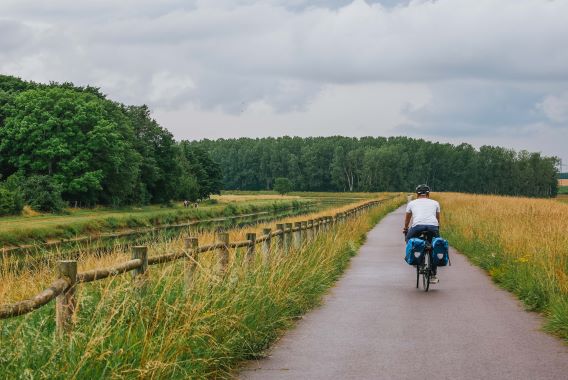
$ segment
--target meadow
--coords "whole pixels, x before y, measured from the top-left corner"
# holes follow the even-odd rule
[[[486,270],[496,283],[518,296],[528,310],[540,312],[546,317],[545,329],[568,341],[568,204],[542,199],[459,194],[455,193],[437,193],[434,198],[440,201],[442,209],[442,233],[456,249],[468,256],[471,261]]]
[[[366,232],[386,214],[405,202],[404,196],[381,195],[389,199],[361,216],[332,227],[331,232],[319,234],[313,241],[285,254],[273,246],[268,256],[257,255],[252,263],[244,263],[242,251],[234,251],[227,274],[220,277],[215,270],[216,260],[214,254],[205,254],[201,257],[189,292],[184,291],[184,261],[150,267],[148,285],[144,294],[133,292],[130,276],[120,276],[80,286],[78,297],[78,310],[72,335],[64,339],[54,339],[54,308],[53,303],[27,315],[0,321],[0,371],[7,377],[28,378],[193,378],[230,377],[241,361],[256,357],[303,313],[318,304],[322,296],[342,272],[364,239]],[[1,276],[0,303],[30,297],[54,278],[52,268],[34,268],[12,277],[9,265],[3,265]],[[118,249],[102,257],[87,256],[79,258],[79,271],[111,265],[129,258],[129,252]],[[152,256],[181,249],[183,244],[181,239],[157,241],[148,248]],[[231,231],[231,240],[243,239],[246,232],[259,231],[268,225],[258,225]],[[344,210],[346,205],[338,208],[286,220],[286,222],[310,219]],[[199,236],[201,245],[215,240],[212,232],[204,231]]]
[[[227,196],[215,196],[210,200],[203,202],[199,208],[184,208],[182,204],[176,204],[166,207],[158,205],[120,209],[99,208],[91,209],[67,209],[63,215],[31,213],[29,215],[4,217],[0,217],[0,246],[15,246],[60,240],[76,239],[77,237],[156,226],[162,226],[194,220],[232,216],[266,211],[274,212],[306,206],[312,201],[295,197],[281,197],[274,195],[255,198],[251,197]]]

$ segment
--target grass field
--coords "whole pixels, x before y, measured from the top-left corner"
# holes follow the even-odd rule
[[[63,379],[106,378],[223,378],[232,376],[234,370],[242,360],[253,358],[265,349],[296,318],[317,304],[326,290],[339,276],[364,239],[366,232],[381,218],[404,202],[406,197],[400,196],[386,202],[362,217],[351,220],[299,249],[286,254],[273,250],[265,261],[260,254],[252,264],[244,265],[242,252],[234,252],[228,274],[220,278],[214,270],[216,262],[214,254],[203,254],[189,293],[183,290],[183,262],[150,267],[148,288],[144,296],[134,296],[129,275],[82,285],[79,290],[76,328],[69,340],[54,339],[54,303],[28,315],[0,322],[0,371],[6,378],[48,378]],[[53,279],[53,270],[45,269],[10,278],[10,267],[4,267],[0,284],[0,303],[23,298],[35,293],[40,286],[29,289],[39,282],[46,284]],[[86,257],[80,263],[80,271],[111,264],[126,259],[128,252],[117,251],[103,257]],[[181,238],[173,241],[157,242],[150,247],[151,254],[155,255],[181,248]],[[232,231],[232,239],[242,239],[245,233],[253,230],[260,231],[265,225]],[[208,231],[199,236],[201,245],[213,241],[213,235]],[[330,215],[346,207],[320,212]],[[318,213],[297,218],[303,220],[315,218]]]
[[[457,194],[436,194],[435,198],[442,203],[442,233],[456,249],[467,255],[471,261],[485,269],[498,284],[517,295],[523,302],[527,309],[542,312],[547,318],[546,329],[568,340],[568,205],[552,200]]]
[[[193,220],[250,213],[261,211],[274,211],[280,209],[296,207],[302,202],[310,202],[298,197],[281,197],[274,195],[255,198],[248,196],[215,196],[212,201],[205,202],[198,208],[185,208],[180,204],[165,208],[158,206],[148,206],[118,210],[101,208],[92,210],[86,209],[69,209],[66,215],[43,214],[31,216],[0,217],[0,245],[12,246],[52,240],[72,238],[81,235],[87,235],[119,230],[171,224]]]

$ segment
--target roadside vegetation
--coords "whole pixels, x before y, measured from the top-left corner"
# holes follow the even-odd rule
[[[65,379],[102,378],[229,378],[241,362],[258,356],[297,318],[319,303],[323,294],[336,280],[364,240],[366,232],[385,215],[403,203],[406,197],[398,196],[373,209],[368,213],[321,234],[311,243],[285,254],[273,248],[265,261],[259,253],[252,264],[244,265],[242,251],[232,253],[231,265],[225,277],[218,276],[215,270],[216,259],[213,253],[202,255],[189,293],[183,290],[183,262],[149,267],[149,286],[143,296],[134,292],[129,276],[121,276],[80,286],[76,327],[69,339],[54,339],[54,309],[53,304],[21,317],[0,321],[0,372],[8,378],[17,377]],[[53,272],[43,269],[28,276],[22,275],[8,279],[9,271],[4,273],[0,302],[28,296],[36,291],[21,287],[22,281],[50,283]],[[123,260],[129,253],[117,251],[98,259],[90,256],[80,263],[80,271]],[[149,247],[152,256],[183,247],[179,240],[157,243]],[[241,239],[250,229],[260,231],[264,224],[245,230],[232,231],[232,239]],[[199,236],[201,245],[213,240],[211,233],[207,232]],[[314,218],[316,214],[300,218]]]
[[[545,328],[568,341],[568,205],[550,200],[543,200],[524,198],[458,194],[446,194],[436,193],[435,198],[440,201],[443,209],[442,229],[444,235],[456,249],[468,256],[471,261],[486,270],[496,283],[515,294],[521,299],[528,310],[542,312],[547,319]]]

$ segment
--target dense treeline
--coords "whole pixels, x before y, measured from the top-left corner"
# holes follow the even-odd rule
[[[202,148],[209,152],[214,160],[220,163],[224,176],[224,188],[248,190],[271,189],[275,178],[286,177],[292,181],[294,190],[315,191],[411,191],[418,183],[428,183],[434,190],[492,194],[519,195],[541,197],[555,196],[557,189],[557,159],[523,151],[517,152],[500,147],[484,146],[478,150],[466,143],[456,146],[403,137],[384,138],[380,137],[349,138],[336,136],[332,137],[301,138],[295,137],[252,139],[247,138],[192,142],[192,146]]]
[[[175,199],[199,200],[220,191],[221,181],[220,168],[205,151],[186,142],[176,142],[171,134],[151,118],[149,109],[145,106],[128,106],[109,100],[95,87],[78,87],[68,83],[39,84],[8,76],[0,76],[0,181],[0,213],[8,208],[10,191],[17,209],[24,201],[41,210],[59,209],[67,202],[88,206],[98,204],[117,206],[132,204],[165,203]]]

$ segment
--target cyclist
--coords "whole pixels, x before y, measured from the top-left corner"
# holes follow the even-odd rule
[[[430,188],[426,185],[418,185],[416,189],[417,198],[407,204],[403,231],[406,241],[414,237],[418,237],[423,232],[428,232],[432,233],[434,237],[439,237],[440,213],[440,206],[437,201],[430,199]],[[437,273],[437,269],[436,265],[432,265],[432,271],[433,275],[430,279],[430,283],[438,283]],[[412,219],[412,224],[410,230],[408,227]]]

